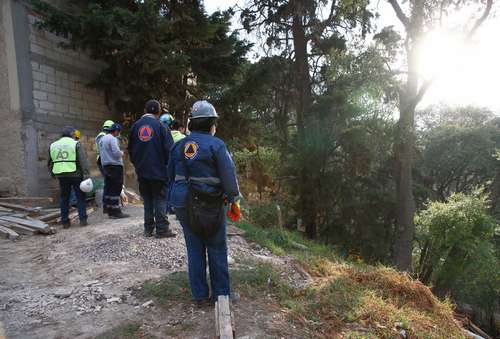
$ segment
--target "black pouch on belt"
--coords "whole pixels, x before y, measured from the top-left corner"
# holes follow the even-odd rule
[[[224,209],[224,202],[222,190],[213,193],[205,192],[195,188],[190,177],[190,172],[186,162],[186,158],[184,156],[182,161],[188,185],[188,189],[186,205],[187,209],[187,225],[193,233],[205,239],[207,239],[215,235],[220,228],[225,218]]]
[[[224,204],[222,192],[212,193],[203,192],[193,187],[192,183],[188,182],[187,207],[187,223],[190,230],[197,235],[205,239],[207,239],[215,235],[219,230],[223,222],[224,214]]]

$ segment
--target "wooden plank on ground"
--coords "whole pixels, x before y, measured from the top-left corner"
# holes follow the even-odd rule
[[[229,299],[229,296],[218,296],[218,300],[215,304],[215,308],[216,334],[218,338],[223,339],[232,339],[234,338]]]
[[[0,221],[0,226],[3,226],[13,230],[14,231],[20,234],[27,235],[32,235],[37,232],[37,231],[31,228],[17,224]]]
[[[35,229],[36,230],[41,232],[42,233],[49,233],[49,225],[41,221],[37,220],[28,220],[16,217],[8,216],[0,216],[0,220],[18,224],[24,226]]]
[[[19,234],[9,228],[2,226],[0,226],[0,236],[5,237],[3,238],[14,240],[18,238],[19,236]]]
[[[41,217],[37,217],[37,219],[44,222],[48,222],[54,219],[56,219],[60,217],[60,210],[58,209],[59,210],[40,216]]]
[[[44,206],[51,205],[54,201],[54,199],[50,197],[21,197],[16,196],[12,197],[2,197],[0,198],[0,202],[4,202],[16,204],[20,204],[28,206]]]
[[[0,201],[0,206],[5,208],[9,208],[9,209],[31,213],[34,213],[39,214],[41,210],[40,206],[36,208],[24,206],[22,205],[9,203]]]
[[[43,208],[41,212],[41,214],[46,215],[44,214],[54,213],[52,212],[60,211],[60,208]]]

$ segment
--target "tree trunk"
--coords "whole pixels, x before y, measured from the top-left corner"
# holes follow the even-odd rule
[[[397,143],[395,147],[396,165],[396,186],[397,208],[396,220],[397,236],[395,246],[395,264],[398,269],[406,271],[411,271],[412,248],[412,244],[414,233],[414,226],[413,219],[415,206],[412,188],[412,177],[413,137],[409,127],[402,115],[410,115],[411,112],[401,111],[401,116],[398,130]]]
[[[296,108],[297,120],[299,153],[301,162],[299,187],[300,201],[300,213],[306,228],[306,233],[308,237],[313,238],[316,236],[315,211],[313,184],[311,178],[308,158],[308,151],[306,145],[306,135],[305,116],[309,110],[312,102],[311,83],[309,72],[309,68],[307,48],[307,41],[303,22],[304,8],[301,1],[294,1],[294,13],[292,21],[292,31],[295,59],[295,86],[297,93],[297,104]]]
[[[396,173],[395,177],[396,181],[397,215],[396,213],[396,240],[394,248],[394,262],[397,268],[404,271],[411,271],[412,261],[412,245],[414,234],[414,221],[415,203],[413,193],[412,175],[413,155],[415,141],[414,124],[415,109],[418,102],[418,93],[419,89],[418,76],[418,46],[420,42],[420,38],[423,25],[424,13],[424,0],[414,0],[413,5],[411,19],[411,25],[408,29],[408,40],[407,51],[408,73],[406,83],[400,94],[400,106],[399,104],[400,115],[396,137],[395,151]]]

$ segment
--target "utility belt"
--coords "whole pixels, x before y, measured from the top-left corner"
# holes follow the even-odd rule
[[[177,181],[188,181],[188,180],[200,183],[204,183],[210,185],[220,185],[221,183],[220,179],[216,177],[198,177],[188,176],[188,177],[177,174],[176,175],[174,180]]]

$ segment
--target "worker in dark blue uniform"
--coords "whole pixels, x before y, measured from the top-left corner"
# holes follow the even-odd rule
[[[187,250],[189,278],[193,299],[202,304],[210,300],[209,289],[206,276],[207,254],[210,275],[211,291],[212,300],[216,300],[219,295],[230,295],[230,283],[227,256],[226,218],[224,203],[229,203],[235,207],[240,194],[234,164],[224,142],[215,136],[216,123],[218,116],[213,106],[206,101],[198,101],[193,106],[188,127],[191,132],[188,136],[174,145],[171,151],[170,160],[168,168],[169,178],[174,181],[171,187],[170,201],[183,228]]]
[[[170,148],[174,144],[170,131],[161,124],[159,117],[161,110],[161,104],[156,100],[150,100],[146,103],[144,114],[139,120],[134,123],[131,129],[129,137],[128,149],[131,161],[135,168],[139,183],[139,190],[144,203],[144,236],[151,237],[156,228],[156,238],[170,237],[174,237],[175,233],[170,230],[165,208],[166,204],[166,188],[168,181],[167,168]]]

